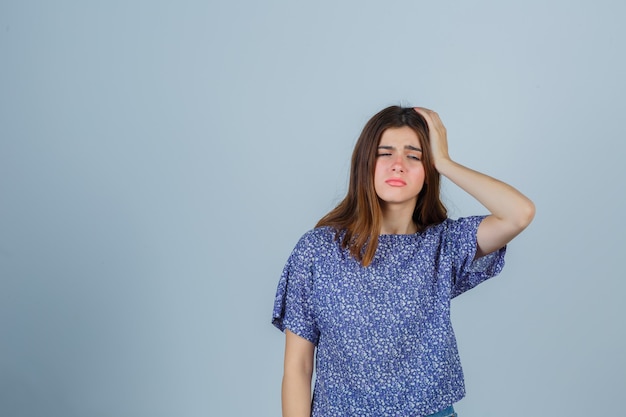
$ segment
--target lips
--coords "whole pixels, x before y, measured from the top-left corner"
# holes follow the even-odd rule
[[[391,186],[395,187],[399,187],[406,186],[406,182],[401,179],[397,178],[391,178],[387,180],[386,179],[385,183]]]

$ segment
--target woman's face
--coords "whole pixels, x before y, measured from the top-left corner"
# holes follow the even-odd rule
[[[417,196],[423,187],[425,176],[425,171],[422,161],[422,147],[416,133],[408,126],[397,128],[390,128],[384,131],[378,146],[374,177],[375,190],[383,206],[396,205],[410,205],[413,209],[417,201]]]

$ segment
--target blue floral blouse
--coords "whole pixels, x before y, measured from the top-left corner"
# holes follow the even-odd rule
[[[304,234],[289,257],[279,282],[273,310],[273,324],[282,331],[288,329],[316,345],[316,371],[312,410],[313,417],[364,416],[424,416],[441,410],[461,399],[465,394],[462,370],[450,318],[450,300],[500,272],[504,264],[505,248],[474,261],[477,228],[484,217],[477,216],[453,220],[449,219],[420,233],[405,235],[381,235],[373,262],[365,268],[341,246],[334,229],[327,227],[316,228]]]

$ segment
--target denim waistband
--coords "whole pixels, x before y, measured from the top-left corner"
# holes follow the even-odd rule
[[[457,416],[454,410],[453,406],[450,406],[445,409],[438,412],[425,417],[455,417]]]

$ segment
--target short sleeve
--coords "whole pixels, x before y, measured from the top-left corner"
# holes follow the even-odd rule
[[[312,298],[313,290],[313,277],[314,245],[306,234],[301,238],[288,259],[279,281],[274,304],[272,324],[283,332],[287,329],[317,345],[319,334],[314,315]]]
[[[499,274],[504,265],[504,258],[506,251],[506,246],[500,249],[478,259],[474,259],[477,248],[477,233],[478,227],[482,221],[487,216],[473,216],[455,220],[451,220],[449,224],[447,238],[447,246],[452,253],[453,271],[451,296],[455,297],[476,286],[486,280]]]

